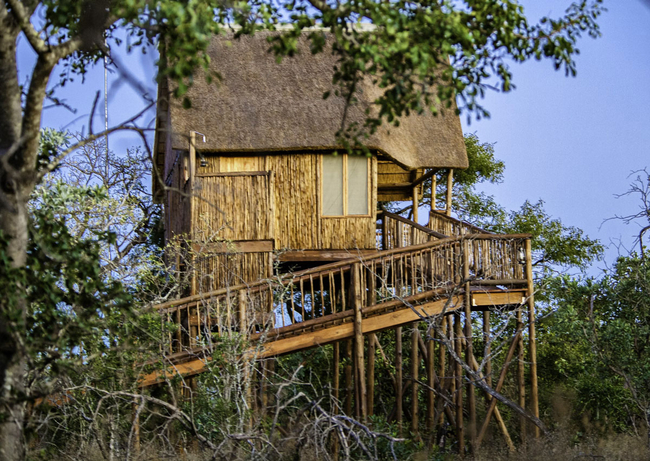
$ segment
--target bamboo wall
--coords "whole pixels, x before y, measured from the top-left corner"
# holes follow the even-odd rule
[[[207,230],[218,231],[217,235],[222,238],[237,240],[274,239],[275,249],[347,249],[354,248],[371,249],[375,247],[376,170],[376,158],[371,160],[371,186],[370,215],[361,217],[320,217],[321,193],[320,187],[321,169],[320,155],[309,153],[292,153],[261,156],[204,156],[208,166],[196,168],[200,199],[196,204],[195,227],[204,235],[208,235]],[[249,171],[255,176],[207,176],[207,175]]]
[[[412,183],[415,178],[423,174],[423,170],[418,170],[410,171],[403,168],[399,165],[389,160],[379,160],[377,163],[377,182],[379,191],[378,196],[378,201],[406,201],[412,199],[412,188],[405,185]],[[422,185],[418,185],[418,195],[422,197]]]
[[[188,151],[175,151],[166,157],[168,188],[166,204],[166,237],[168,242],[175,236],[184,236],[197,243],[228,241],[266,241],[270,248],[258,249],[228,249],[222,246],[219,251],[206,247],[188,256],[188,267],[195,267],[199,272],[192,286],[192,292],[201,292],[244,282],[251,282],[272,276],[272,250],[331,249],[372,249],[376,246],[375,225],[377,161],[374,157],[370,163],[369,216],[321,217],[321,154],[302,153],[237,156],[196,155],[195,176],[188,180],[190,163]]]

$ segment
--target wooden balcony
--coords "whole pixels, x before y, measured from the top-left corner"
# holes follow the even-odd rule
[[[384,214],[382,236],[391,248],[368,256],[363,255],[270,280],[262,280],[251,284],[228,287],[207,293],[173,301],[157,306],[164,322],[175,326],[161,351],[164,360],[172,366],[169,372],[156,372],[143,377],[140,385],[149,386],[174,374],[191,375],[203,371],[212,351],[214,335],[246,335],[253,347],[248,352],[258,358],[272,357],[387,329],[462,309],[483,310],[505,305],[516,306],[524,304],[531,288],[525,269],[530,259],[530,235],[502,235],[471,233],[456,237],[448,237],[430,229]]]

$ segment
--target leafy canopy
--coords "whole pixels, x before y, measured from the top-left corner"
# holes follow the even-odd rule
[[[361,74],[368,74],[385,91],[376,101],[378,112],[369,116],[365,126],[355,128],[354,137],[365,131],[373,131],[383,120],[398,125],[400,116],[452,107],[456,99],[461,109],[480,118],[489,114],[479,101],[489,87],[506,92],[514,88],[509,62],[548,58],[568,75],[577,73],[574,57],[579,51],[575,45],[582,34],[598,37],[599,29],[596,20],[603,10],[601,0],[582,0],[570,4],[563,16],[558,18],[544,17],[536,24],[529,23],[522,5],[516,0],[465,1],[445,0],[397,0],[389,2],[366,0],[331,2],[324,0],[257,0],[224,2],[220,0],[163,1],[129,0],[82,2],[75,0],[47,0],[40,3],[38,18],[31,21],[39,26],[32,29],[23,24],[31,44],[38,51],[40,37],[47,46],[70,46],[72,53],[64,55],[65,63],[60,75],[62,85],[86,71],[88,66],[107,53],[108,49],[123,43],[125,29],[127,49],[163,43],[159,77],[168,77],[177,84],[175,95],[182,98],[192,83],[197,68],[204,68],[208,80],[216,76],[208,73],[209,59],[206,50],[213,35],[235,30],[235,38],[262,30],[279,30],[279,34],[270,36],[270,47],[279,58],[296,54],[298,38],[307,27],[312,52],[322,52],[326,47],[325,31],[333,38],[332,51],[340,58],[333,76],[334,82],[340,84],[343,94],[351,95]],[[23,19],[28,20],[28,11],[23,11]]]

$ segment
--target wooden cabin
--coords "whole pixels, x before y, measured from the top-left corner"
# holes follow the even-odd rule
[[[166,240],[183,235],[192,242],[195,265],[202,275],[199,285],[192,287],[194,293],[241,282],[250,282],[271,276],[275,262],[292,267],[306,267],[347,258],[352,254],[375,252],[378,248],[376,230],[378,201],[412,200],[425,168],[464,168],[468,164],[459,117],[451,110],[435,117],[430,114],[403,118],[399,127],[383,127],[366,142],[372,156],[346,155],[336,143],[336,133],[342,125],[345,99],[334,95],[331,80],[336,57],[329,53],[311,55],[306,38],[301,39],[298,53],[279,64],[268,51],[267,33],[234,40],[224,37],[215,38],[209,49],[212,68],[222,76],[220,80],[208,85],[203,77],[196,77],[188,95],[193,105],[188,110],[170,96],[169,83],[160,84],[155,151],[154,193],[164,203]],[[359,103],[349,108],[347,123],[364,122],[365,112],[381,90],[366,78],[355,95]],[[332,95],[323,100],[323,93],[329,89]]]

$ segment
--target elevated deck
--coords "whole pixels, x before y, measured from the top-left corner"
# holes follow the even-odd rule
[[[168,370],[143,376],[141,386],[149,386],[175,375],[190,376],[204,371],[213,349],[213,335],[245,334],[250,341],[249,354],[256,358],[265,358],[295,352],[361,335],[397,327],[434,316],[449,314],[460,309],[484,310],[499,306],[517,306],[525,303],[530,285],[525,269],[526,261],[521,259],[529,234],[497,235],[481,233],[461,232],[463,236],[449,237],[391,214],[385,214],[381,234],[384,244],[394,248],[370,254],[350,252],[348,259],[270,280],[262,280],[251,284],[228,287],[156,306],[165,321],[176,325],[161,353]]]

